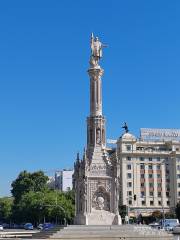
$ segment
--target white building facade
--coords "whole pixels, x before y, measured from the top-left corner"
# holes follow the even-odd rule
[[[73,186],[73,176],[74,170],[70,169],[64,169],[55,172],[55,176],[50,176],[48,181],[47,183],[49,187],[49,188],[59,190],[65,192],[71,190],[72,190]]]
[[[65,192],[71,190],[72,190],[72,182],[74,170],[70,169],[69,170],[65,169],[61,171],[57,171],[55,174],[55,188],[60,190],[61,191]]]
[[[138,216],[139,214],[146,215],[150,214],[156,210],[160,210],[161,212],[174,211],[177,203],[180,199],[180,144],[179,137],[180,133],[179,130],[161,129],[149,129],[150,137],[143,138],[144,130],[140,131],[143,133],[141,138],[137,138],[131,134],[127,132],[120,137],[117,141],[117,148],[110,152],[110,156],[113,162],[115,158],[119,167],[119,178],[120,190],[119,195],[120,205],[125,205],[129,207],[129,211],[132,216]],[[156,137],[152,137],[153,133],[156,133]],[[163,137],[161,133],[158,137],[158,132],[163,133]],[[172,134],[176,131],[176,137]],[[168,131],[168,137],[164,137]]]

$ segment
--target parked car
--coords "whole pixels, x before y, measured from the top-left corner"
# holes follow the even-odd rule
[[[10,228],[10,224],[4,223],[2,225],[4,229]]]
[[[43,230],[48,230],[53,228],[55,226],[51,223],[44,223],[43,226]]]
[[[24,229],[27,230],[33,230],[33,226],[32,223],[27,223],[24,225]]]
[[[4,231],[2,230],[4,229],[2,225],[0,225],[0,231]]]

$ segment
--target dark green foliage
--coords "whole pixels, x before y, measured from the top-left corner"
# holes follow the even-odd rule
[[[165,218],[170,218],[168,219],[176,218],[176,214],[175,213],[171,211],[172,212],[169,212],[165,213]]]
[[[126,205],[123,205],[119,206],[119,213],[122,219],[124,219],[127,214],[127,206]]]
[[[47,189],[47,185],[48,177],[44,175],[45,174],[41,171],[36,172],[32,173],[28,173],[27,171],[24,171],[20,173],[16,180],[13,181],[11,185],[12,187],[12,188],[11,192],[15,200],[15,203],[18,203],[23,195],[28,192],[33,191],[35,192],[40,191],[45,191],[43,190]]]
[[[5,197],[1,198],[0,199],[0,222],[4,222],[9,223],[11,218],[12,210],[13,202],[13,198]]]
[[[71,199],[66,198],[66,193],[63,193],[56,191],[34,192],[30,191],[22,196],[22,197],[18,204],[15,205],[14,214],[14,220],[18,221],[19,223],[22,222],[30,222],[34,224],[35,225],[44,221],[51,222],[55,222],[53,223],[59,222],[63,223],[65,218],[67,222],[71,223],[74,216],[74,206],[72,203]]]

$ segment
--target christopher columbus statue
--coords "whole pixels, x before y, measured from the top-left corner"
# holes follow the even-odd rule
[[[103,47],[107,47],[108,46],[103,44],[99,41],[98,37],[94,37],[92,32],[91,37],[91,44],[90,42],[91,48],[91,54],[90,63],[91,67],[98,67],[99,65],[98,66],[99,61],[102,57],[102,49]]]

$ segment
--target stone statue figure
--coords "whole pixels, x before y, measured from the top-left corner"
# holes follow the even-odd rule
[[[129,131],[128,126],[126,122],[123,123],[125,124],[121,127],[124,128],[125,132],[128,133]]]
[[[91,44],[90,42],[91,48],[91,52],[90,65],[93,67],[98,66],[99,61],[102,57],[102,49],[103,47],[107,47],[108,46],[103,44],[99,41],[98,37],[94,37],[93,32],[91,35]]]

